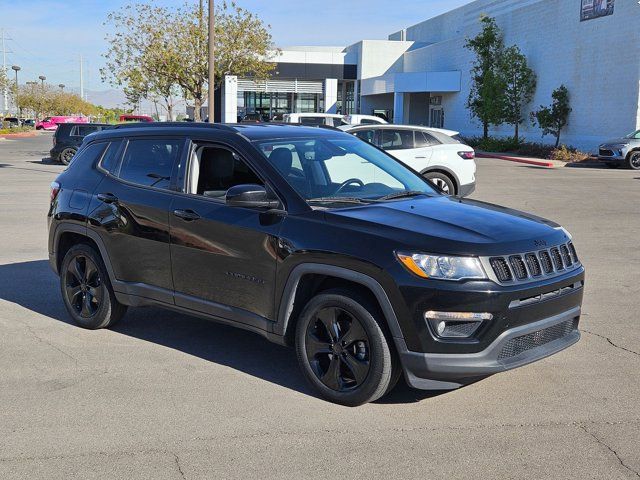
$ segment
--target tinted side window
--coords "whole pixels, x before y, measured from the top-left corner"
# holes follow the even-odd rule
[[[130,182],[146,186],[166,189],[170,187],[171,174],[174,164],[179,160],[180,148],[183,142],[177,139],[159,139],[142,139],[130,140],[127,146],[120,169],[119,177]]]
[[[362,119],[360,123],[363,125],[367,125],[380,124],[380,122],[375,121],[371,119]]]
[[[112,174],[115,174],[118,162],[117,154],[121,143],[120,141],[116,141],[109,144],[106,151],[102,157],[100,165],[102,168]]]
[[[76,126],[77,132],[73,134],[80,136],[84,136],[83,137],[88,135],[91,133],[98,131],[99,128],[96,126],[88,126],[90,125],[84,126]]]
[[[355,132],[355,136],[363,140],[373,144],[374,143],[375,131],[373,130],[362,130]]]
[[[401,130],[381,129],[381,139],[382,137],[381,147],[386,150],[405,149],[409,149],[414,148],[413,131],[409,130]]]
[[[107,145],[104,141],[100,143],[94,143],[84,148],[81,148],[73,157],[70,163],[70,166],[79,164],[87,162],[93,164],[93,162],[99,159]]]
[[[329,121],[332,126],[337,127],[338,127],[345,124],[345,122],[340,118],[334,117],[336,118],[330,118]]]
[[[300,117],[300,124],[313,126],[317,126],[324,125],[325,123],[325,118],[323,117]]]
[[[441,143],[431,135],[422,131],[415,131],[415,147],[418,148],[432,146]]]

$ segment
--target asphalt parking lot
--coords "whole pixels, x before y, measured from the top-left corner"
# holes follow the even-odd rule
[[[581,325],[582,340],[568,350],[537,363],[443,394],[414,391],[403,385],[382,401],[357,408],[340,407],[315,398],[297,370],[294,352],[242,331],[159,309],[133,309],[113,330],[87,331],[70,324],[61,301],[56,277],[48,267],[46,217],[50,182],[63,167],[44,160],[51,144],[50,133],[33,138],[0,142],[0,479],[55,479],[123,478],[128,479],[301,478],[566,478],[631,479],[640,477],[640,328],[637,304],[640,300],[640,172],[591,168],[543,169],[496,160],[479,160],[478,188],[473,198],[518,208],[557,220],[571,232],[588,273]]]

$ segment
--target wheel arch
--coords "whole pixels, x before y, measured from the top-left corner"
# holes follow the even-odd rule
[[[461,184],[459,179],[457,175],[454,171],[446,167],[439,165],[434,165],[436,166],[429,167],[425,169],[420,172],[423,176],[428,173],[432,173],[434,172],[441,173],[445,175],[451,179],[454,185],[455,190],[454,194],[458,194],[460,190]]]
[[[360,272],[332,265],[313,263],[305,263],[297,266],[290,273],[281,297],[278,310],[277,321],[274,327],[274,333],[283,336],[286,343],[291,343],[294,334],[297,317],[310,298],[323,291],[335,288],[346,288],[357,291],[361,295],[371,301],[374,306],[378,308],[384,319],[386,328],[396,344],[398,339],[404,340],[397,317],[390,301],[385,291],[379,282],[370,276]]]

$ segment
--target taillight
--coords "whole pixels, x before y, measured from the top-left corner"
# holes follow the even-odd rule
[[[51,183],[50,188],[51,188],[50,193],[50,203],[54,202],[61,188],[61,185],[57,182],[55,181]]]
[[[464,159],[471,160],[473,160],[475,157],[475,152],[473,151],[460,151],[462,152],[457,152],[460,157]]]

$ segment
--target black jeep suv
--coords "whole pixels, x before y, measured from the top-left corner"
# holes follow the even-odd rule
[[[557,224],[525,213],[477,201],[442,195],[420,176],[383,151],[349,134],[333,130],[271,124],[217,125],[179,123],[122,126],[88,136],[70,167],[53,182],[48,218],[50,263],[60,277],[61,294],[71,317],[83,328],[108,328],[121,318],[129,306],[162,306],[244,328],[281,344],[294,345],[304,375],[323,397],[349,406],[376,400],[392,389],[402,373],[410,386],[423,389],[451,389],[553,354],[577,342],[585,273],[568,233]]]
[[[50,152],[50,158],[55,161],[68,165],[75,154],[83,142],[85,136],[114,126],[109,124],[87,123],[60,123],[53,136],[53,146]]]

